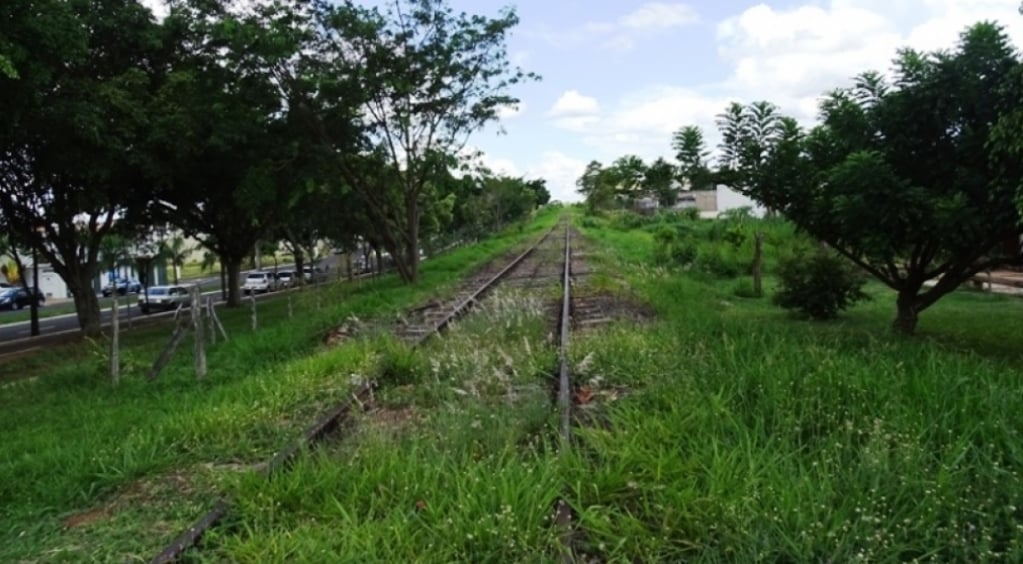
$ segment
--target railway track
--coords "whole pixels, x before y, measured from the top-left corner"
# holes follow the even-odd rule
[[[502,282],[515,286],[531,288],[557,278],[560,266],[550,260],[551,251],[558,242],[555,232],[564,229],[567,242],[568,230],[567,224],[562,221],[524,251],[514,257],[502,267],[488,267],[464,281],[453,296],[443,300],[433,300],[411,312],[411,320],[407,320],[397,332],[398,336],[417,345],[442,332],[455,320],[470,311],[475,304]],[[326,412],[295,441],[276,453],[270,461],[264,464],[262,472],[269,478],[275,474],[287,471],[298,454],[344,427],[356,411],[371,403],[375,383],[370,382],[354,391],[351,396]],[[219,497],[211,503],[211,509],[202,515],[151,560],[152,564],[164,564],[178,561],[199,544],[207,531],[216,526],[230,513],[230,501]]]
[[[569,358],[570,337],[574,329],[602,322],[606,319],[600,309],[591,307],[585,297],[577,299],[573,295],[572,288],[590,273],[584,257],[573,255],[574,231],[567,222],[560,222],[526,249],[503,264],[489,265],[467,279],[449,298],[432,300],[410,311],[405,321],[395,329],[396,335],[416,346],[445,331],[453,321],[466,314],[489,293],[501,285],[530,292],[545,291],[560,286],[560,296],[556,308],[550,308],[552,318],[557,320],[556,340],[558,365],[552,387],[553,402],[558,415],[558,449],[563,456],[572,446],[572,427],[584,420],[573,417],[577,394],[572,382]],[[284,448],[261,468],[268,479],[278,473],[288,471],[293,460],[303,451],[346,426],[355,413],[372,403],[375,383],[368,383],[354,391],[350,397],[324,414],[296,441]],[[201,516],[153,559],[154,563],[176,562],[200,542],[205,532],[219,523],[231,511],[230,500],[220,498],[213,501],[211,510]],[[558,527],[561,547],[559,557],[562,562],[580,562],[576,549],[576,513],[566,498],[562,497],[556,502],[554,525]]]
[[[553,234],[560,228],[564,228],[565,224],[559,223],[521,253],[515,256],[502,266],[489,265],[462,282],[452,295],[443,299],[433,299],[408,311],[406,315],[395,332],[398,337],[417,346],[446,329],[450,323],[469,312],[486,295],[502,283],[518,286],[535,283],[540,271],[544,268],[547,261],[543,260],[543,251],[557,237]]]

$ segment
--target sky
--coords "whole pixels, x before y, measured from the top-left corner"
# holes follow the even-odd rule
[[[658,157],[672,158],[671,133],[686,125],[700,125],[711,147],[719,141],[713,119],[732,101],[769,100],[805,125],[814,124],[820,94],[851,83],[851,78],[866,70],[888,71],[899,47],[907,47],[928,51],[953,47],[966,26],[988,19],[1003,24],[1016,46],[1023,49],[1023,16],[1019,12],[1020,0],[843,0],[816,2],[742,2],[733,0],[680,3],[621,0],[519,0],[513,4],[521,20],[508,42],[509,59],[526,70],[541,74],[542,81],[516,86],[511,93],[521,100],[517,109],[503,109],[500,123],[474,134],[469,143],[484,152],[483,163],[496,172],[546,180],[554,200],[579,201],[575,182],[591,159],[608,164],[621,155],[636,154],[648,162]],[[507,2],[484,0],[450,0],[456,10],[494,16]]]
[[[510,93],[521,100],[516,108],[502,108],[500,121],[472,135],[466,152],[483,151],[482,163],[496,173],[545,179],[554,200],[579,201],[575,183],[587,163],[595,159],[607,165],[620,156],[634,154],[649,162],[658,157],[672,158],[671,134],[686,125],[698,125],[712,150],[720,139],[713,120],[731,102],[771,101],[807,127],[815,122],[819,97],[827,91],[850,84],[851,78],[867,70],[888,71],[899,47],[910,47],[925,51],[952,48],[965,27],[984,19],[1001,23],[1018,49],[1023,47],[1023,16],[1019,12],[1020,0],[881,0],[781,1],[695,0],[688,2],[629,0],[448,0],[454,10],[495,17],[503,7],[513,6],[521,21],[508,40],[508,56],[515,65],[542,76],[540,81],[516,85]],[[163,0],[142,0],[159,14],[164,12]],[[388,0],[362,0],[368,4],[381,4]]]

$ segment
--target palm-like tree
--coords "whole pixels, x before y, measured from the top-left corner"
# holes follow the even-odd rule
[[[176,235],[168,240],[162,240],[160,252],[172,265],[174,269],[174,283],[179,284],[180,271],[185,261],[194,249],[191,246],[187,245],[184,237],[180,235]]]

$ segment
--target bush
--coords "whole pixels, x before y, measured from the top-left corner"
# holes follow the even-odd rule
[[[700,270],[717,277],[726,278],[733,278],[742,274],[748,269],[748,265],[736,256],[736,252],[733,248],[718,244],[708,244],[700,247],[696,261],[696,267]]]
[[[655,242],[654,258],[657,263],[663,265],[686,266],[693,262],[697,255],[696,247],[688,236],[680,233],[687,233],[686,229],[666,225],[662,225],[652,234]]]
[[[738,297],[743,298],[758,298],[762,296],[756,292],[754,288],[753,283],[750,279],[746,278],[739,280],[733,289],[733,294]]]
[[[861,290],[866,280],[857,270],[844,259],[832,253],[819,251],[808,257],[803,254],[793,255],[780,261],[778,271],[780,286],[773,299],[776,304],[786,309],[800,312],[814,319],[822,320],[835,318],[840,311],[844,310],[858,302],[870,298]]]

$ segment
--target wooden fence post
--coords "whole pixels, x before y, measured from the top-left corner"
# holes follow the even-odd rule
[[[255,331],[258,329],[258,323],[256,303],[255,296],[254,292],[250,293],[251,317],[251,322],[252,330]]]
[[[754,293],[757,297],[762,296],[762,244],[764,236],[763,232],[757,231],[754,236],[754,253],[752,269]]]
[[[207,319],[208,329],[210,336],[210,344],[215,346],[217,339],[217,333],[213,311],[212,297],[207,296],[205,301],[204,310]]]
[[[203,333],[202,312],[199,287],[197,285],[192,287],[191,296],[191,313],[194,335],[194,350],[196,375],[198,379],[202,379],[206,376],[207,368],[205,350],[205,339]]]
[[[111,332],[110,355],[110,374],[113,382],[117,383],[119,380],[119,368],[120,364],[119,357],[119,320],[118,303],[116,293],[113,291],[111,305]]]

